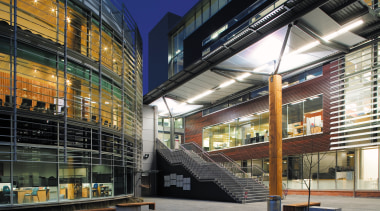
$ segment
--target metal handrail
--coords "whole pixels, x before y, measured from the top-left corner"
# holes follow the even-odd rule
[[[189,144],[181,145],[179,150],[174,150],[170,149],[159,140],[157,140],[158,144],[157,145],[157,150],[167,150],[171,154],[162,155],[170,162],[177,161],[181,162],[184,166],[193,172],[195,176],[200,179],[207,180],[221,181],[218,184],[222,185],[221,187],[223,188],[223,180],[227,178],[231,179],[239,186],[245,191],[248,184],[248,180],[245,185],[240,182],[242,181],[237,180],[233,174],[229,174],[230,171],[224,171],[221,169],[226,169],[217,162],[212,159],[207,152],[203,151],[198,145]],[[204,164],[197,162],[193,155],[191,153],[192,150],[195,154],[200,157],[201,160],[205,162]],[[212,170],[216,166],[221,171]],[[188,156],[184,156],[185,153]],[[161,152],[161,154],[166,152]],[[185,146],[190,146],[190,148],[188,147]]]
[[[244,175],[243,176],[242,178],[249,178],[247,173],[235,162],[230,158],[224,154],[220,153],[216,154],[210,154],[199,146],[199,145],[193,142],[189,142],[189,143],[182,144],[183,148],[187,150],[192,150],[194,146],[195,148],[201,155],[206,157],[214,163],[223,168],[226,169],[234,175],[234,176],[239,177],[240,175]],[[246,184],[241,184],[239,181],[238,184],[243,187],[242,188],[246,189],[247,186],[248,188],[248,180],[245,180]],[[211,158],[216,156],[221,157],[223,161],[219,162],[218,163],[215,159]],[[231,168],[227,167],[226,163],[230,164]],[[191,148],[192,149],[187,149],[186,146],[190,146]]]

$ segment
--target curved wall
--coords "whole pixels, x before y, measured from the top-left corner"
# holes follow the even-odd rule
[[[82,1],[18,0],[16,5],[9,5],[9,1],[0,0],[0,191],[0,205],[7,206],[14,204],[49,203],[62,203],[73,200],[84,200],[133,194],[134,190],[133,173],[141,168],[142,98],[142,46],[140,34],[135,23],[124,7],[119,6],[110,1]]]

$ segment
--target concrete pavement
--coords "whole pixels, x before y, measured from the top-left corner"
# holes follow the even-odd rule
[[[143,197],[144,201],[155,202],[157,211],[200,211],[198,210],[207,211],[254,211],[267,211],[267,202],[263,202],[242,204],[226,202],[206,201],[202,200],[182,199],[158,197]],[[321,207],[327,207],[342,208],[342,211],[376,211],[380,210],[380,198],[358,198],[348,197],[326,196],[311,196],[311,201],[316,202],[321,202]],[[303,195],[288,195],[285,200],[281,200],[281,207],[285,204],[299,203],[303,202],[307,202],[307,196]],[[147,206],[143,206],[141,210],[144,211],[149,211]]]

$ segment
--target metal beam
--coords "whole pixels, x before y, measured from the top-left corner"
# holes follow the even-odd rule
[[[321,44],[334,49],[347,53],[349,52],[349,48],[341,44],[337,43],[333,41],[326,41],[312,29],[304,23],[300,21],[297,21],[295,24],[297,27],[312,37],[320,42]]]
[[[173,117],[169,107],[165,98],[165,96],[162,96],[162,98],[164,102],[169,113],[171,119]]]
[[[277,65],[275,71],[274,70],[274,75],[276,75],[280,66],[283,54],[284,53],[287,42],[290,32],[292,25],[293,24],[289,24],[287,30],[284,40],[281,51],[279,57]]]

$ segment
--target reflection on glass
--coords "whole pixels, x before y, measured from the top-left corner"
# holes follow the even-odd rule
[[[270,141],[269,140],[269,112],[263,112],[241,117],[232,121],[204,128],[203,131],[203,140],[202,147],[206,150],[213,150],[222,149],[244,145]],[[323,124],[322,95],[318,95],[310,98],[283,106],[283,113],[282,117],[283,123],[283,138],[296,137],[306,135],[318,134],[322,132]]]

